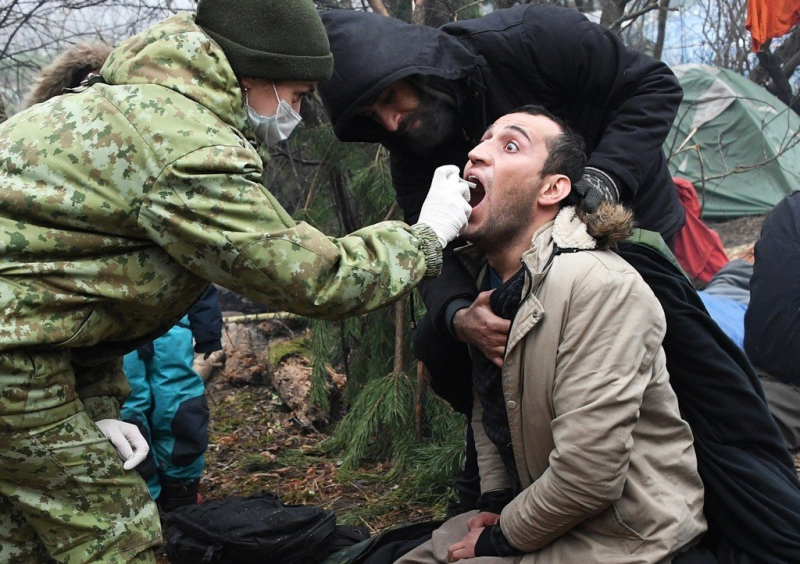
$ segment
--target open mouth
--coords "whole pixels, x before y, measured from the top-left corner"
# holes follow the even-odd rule
[[[477,186],[475,188],[470,190],[470,199],[469,203],[472,208],[477,207],[482,201],[484,199],[485,193],[484,187],[481,181],[474,175],[470,175],[465,179],[473,183]]]

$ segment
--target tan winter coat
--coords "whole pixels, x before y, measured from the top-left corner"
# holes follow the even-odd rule
[[[515,459],[523,490],[502,512],[500,525],[510,544],[526,552],[521,564],[610,562],[616,564],[670,562],[673,554],[697,542],[707,526],[703,514],[703,492],[689,426],[680,418],[677,399],[670,385],[661,344],[666,326],[663,312],[653,293],[633,268],[611,251],[585,250],[556,255],[548,265],[554,246],[554,222],[536,232],[531,249],[523,255],[523,264],[529,274],[521,305],[512,323],[503,370],[503,385]],[[483,431],[481,403],[476,402],[473,416],[483,492],[512,487],[496,449]],[[567,207],[555,221],[556,238],[561,248],[591,249],[596,243]]]

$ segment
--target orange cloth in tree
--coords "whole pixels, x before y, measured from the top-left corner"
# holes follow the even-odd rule
[[[759,51],[761,45],[770,39],[784,35],[789,32],[792,27],[800,21],[800,0],[748,0],[748,8],[746,24],[746,28],[751,32],[753,53]]]

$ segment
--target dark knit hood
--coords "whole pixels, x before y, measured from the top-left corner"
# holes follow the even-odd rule
[[[370,13],[347,10],[329,10],[321,14],[327,32],[334,57],[334,73],[332,78],[319,84],[319,91],[337,137],[343,141],[381,142],[387,133],[371,119],[358,115],[360,109],[374,101],[381,92],[396,81],[417,75],[440,78],[449,83],[457,102],[463,99],[463,88],[458,85],[472,75],[483,59],[470,52],[461,42],[438,29],[422,25],[409,24],[397,19]]]

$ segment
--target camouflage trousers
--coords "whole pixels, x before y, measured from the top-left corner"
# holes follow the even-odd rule
[[[161,541],[160,523],[157,509],[144,483],[135,471],[124,471],[114,448],[85,413],[81,412],[60,422],[36,428],[10,432],[0,432],[0,563],[35,563],[49,561],[47,555],[60,563],[156,563],[152,548]]]

